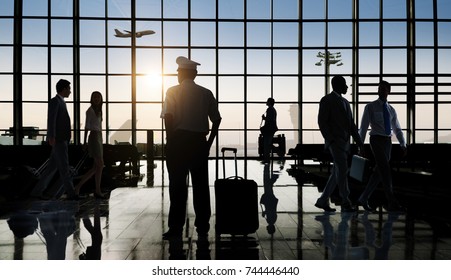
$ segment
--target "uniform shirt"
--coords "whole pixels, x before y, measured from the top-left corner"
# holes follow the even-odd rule
[[[385,132],[383,110],[384,102],[380,98],[370,103],[365,106],[364,112],[362,117],[360,131],[359,131],[362,141],[364,141],[369,125],[371,126],[371,130],[369,134],[372,135],[386,136],[390,137],[391,135],[387,135]],[[390,122],[393,133],[395,134],[401,146],[406,147],[406,142],[398,120],[396,110],[389,104],[387,104],[388,110],[390,117]]]
[[[101,126],[102,118],[101,116],[97,116],[93,108],[92,107],[88,107],[90,108],[86,111],[86,120],[85,129],[87,129],[91,131],[100,131],[102,130]]]
[[[162,112],[160,117],[164,118],[165,114],[170,114],[173,116],[174,124],[174,130],[185,130],[195,132],[200,132],[208,134],[209,130],[209,121],[214,122],[221,119],[216,100],[210,90],[198,85],[192,80],[185,79],[180,85],[174,86],[168,89]]]

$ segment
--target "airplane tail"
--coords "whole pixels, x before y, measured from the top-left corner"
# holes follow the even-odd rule
[[[120,36],[121,35],[125,35],[117,29],[115,29],[115,31],[116,35]]]

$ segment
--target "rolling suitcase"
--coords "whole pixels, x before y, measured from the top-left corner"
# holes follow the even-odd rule
[[[259,226],[258,209],[258,186],[256,182],[252,180],[248,180],[238,176],[237,169],[236,148],[222,148],[221,151],[223,155],[223,168],[224,178],[215,181],[216,223],[215,227],[216,235],[220,236],[221,234],[244,235],[255,233]],[[235,169],[235,176],[225,178],[225,151],[232,151],[234,153]]]

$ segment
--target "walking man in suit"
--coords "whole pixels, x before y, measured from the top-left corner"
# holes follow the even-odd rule
[[[331,82],[333,91],[322,98],[320,104],[318,118],[318,124],[321,132],[325,140],[325,148],[328,149],[333,159],[333,169],[326,185],[320,197],[314,205],[328,212],[333,212],[336,210],[330,207],[329,198],[338,184],[341,200],[341,206],[342,212],[352,212],[356,210],[349,198],[349,190],[347,178],[348,174],[348,158],[350,151],[350,135],[363,151],[363,143],[358,133],[358,131],[353,119],[349,102],[341,94],[346,94],[348,87],[343,76],[334,76]]]
[[[360,129],[360,136],[363,142],[369,125],[371,125],[370,138],[370,145],[376,164],[373,172],[364,191],[361,195],[358,200],[365,210],[372,212],[374,210],[369,206],[368,201],[371,195],[380,182],[382,183],[387,201],[387,210],[392,211],[398,211],[402,210],[393,193],[391,171],[389,163],[391,155],[392,142],[391,140],[392,130],[396,136],[405,155],[407,153],[406,142],[398,120],[396,110],[387,102],[387,98],[391,91],[391,86],[388,82],[383,80],[379,83],[378,92],[379,98],[365,106],[364,112],[362,117]]]
[[[77,199],[74,188],[71,172],[69,168],[68,151],[68,146],[71,136],[71,128],[70,119],[64,98],[68,98],[71,93],[71,87],[69,81],[62,79],[57,82],[56,87],[57,95],[50,100],[48,106],[47,131],[47,138],[48,142],[52,147],[48,165],[45,171],[31,193],[32,197],[45,198],[49,198],[44,193],[55,171],[58,170],[63,187],[67,195],[68,199]]]
[[[167,138],[166,151],[167,166],[169,175],[169,187],[170,205],[168,222],[169,230],[162,235],[164,239],[181,238],[186,216],[186,208],[188,193],[187,177],[190,172],[193,186],[193,204],[196,217],[194,223],[199,238],[207,238],[210,226],[209,222],[211,213],[208,171],[208,161],[209,151],[218,131],[221,120],[217,102],[211,91],[195,83],[194,80],[197,75],[197,68],[200,64],[185,57],[181,56],[176,59],[178,66],[178,80],[179,84],[168,89],[161,116],[164,118]],[[212,129],[208,129],[212,121]]]

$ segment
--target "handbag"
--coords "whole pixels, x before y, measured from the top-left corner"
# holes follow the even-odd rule
[[[349,176],[354,179],[362,183],[366,183],[368,180],[371,169],[370,168],[370,163],[369,159],[357,155],[353,155],[352,158],[351,166]]]

